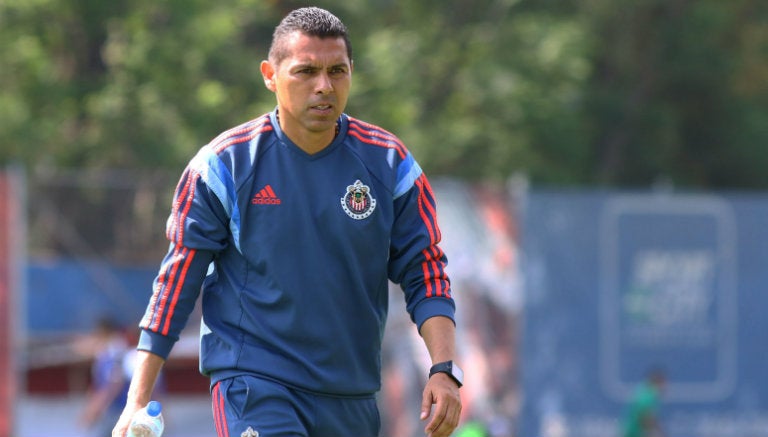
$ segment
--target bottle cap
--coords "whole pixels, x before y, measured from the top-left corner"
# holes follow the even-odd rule
[[[159,416],[162,410],[162,408],[161,403],[157,401],[150,401],[147,405],[146,410],[148,415],[154,417]]]

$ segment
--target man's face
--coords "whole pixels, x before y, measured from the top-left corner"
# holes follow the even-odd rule
[[[343,38],[321,38],[309,36],[299,32],[295,32],[287,37],[286,45],[288,56],[276,65],[268,61],[262,63],[261,69],[267,88],[276,93],[281,126],[286,135],[300,147],[316,151],[330,143],[335,135],[336,121],[343,111],[346,105],[351,84],[352,63],[347,54],[346,45]]]

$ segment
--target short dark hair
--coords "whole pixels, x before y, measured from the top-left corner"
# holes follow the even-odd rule
[[[352,60],[352,49],[347,29],[340,19],[326,10],[316,7],[307,7],[294,10],[285,17],[275,29],[269,52],[269,61],[278,64],[289,55],[285,46],[286,36],[297,31],[307,35],[322,38],[333,38],[340,37],[344,39],[350,61]]]

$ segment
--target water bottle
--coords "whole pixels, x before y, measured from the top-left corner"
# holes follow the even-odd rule
[[[134,415],[131,421],[128,432],[127,437],[161,437],[164,429],[164,421],[161,413],[162,409],[162,405],[157,401],[150,401],[147,406],[137,411]]]

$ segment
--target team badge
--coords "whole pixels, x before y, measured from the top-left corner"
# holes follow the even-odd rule
[[[341,199],[341,205],[346,214],[352,218],[357,220],[361,220],[370,216],[373,212],[376,206],[376,200],[371,196],[369,187],[363,184],[360,180],[356,180],[354,184],[347,186],[346,194]]]
[[[258,431],[254,431],[252,427],[249,426],[241,435],[240,437],[259,437],[259,433]]]

